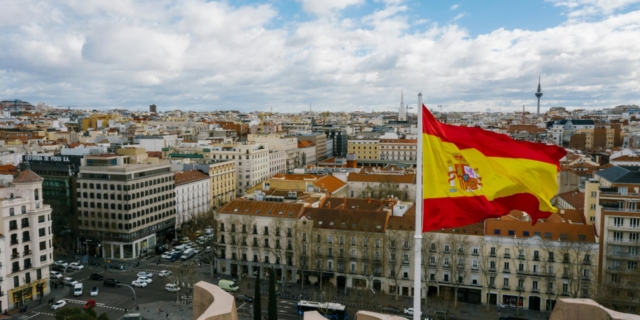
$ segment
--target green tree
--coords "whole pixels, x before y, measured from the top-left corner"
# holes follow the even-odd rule
[[[275,270],[271,266],[269,277],[269,286],[268,309],[268,320],[277,320],[277,304],[276,287],[276,283]]]
[[[108,317],[104,313],[100,316],[103,318],[96,318],[96,314],[94,310],[90,308],[84,310],[80,308],[64,308],[66,309],[61,309],[55,313],[55,320],[98,320],[96,319],[104,320],[108,320]]]
[[[253,308],[254,316],[254,320],[261,320],[262,315],[261,314],[261,306],[260,285],[260,272],[258,272],[256,279],[254,297],[254,303]]]
[[[97,318],[97,320],[109,320],[109,319],[106,313],[104,312],[100,314]]]

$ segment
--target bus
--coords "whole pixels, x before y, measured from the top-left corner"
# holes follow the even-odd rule
[[[299,315],[303,317],[304,312],[311,311],[316,311],[325,317],[331,320],[347,320],[347,313],[346,308],[344,305],[337,303],[325,303],[310,301],[303,301],[298,302],[296,308]]]

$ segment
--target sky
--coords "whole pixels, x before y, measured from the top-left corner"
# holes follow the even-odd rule
[[[543,94],[541,102],[542,111],[557,107],[601,109],[623,104],[637,104],[640,97],[640,0],[421,0],[242,0],[228,1],[172,0],[0,0],[0,100],[18,99],[55,106],[104,110],[115,108],[147,111],[150,104],[156,104],[159,110],[207,111],[226,110],[287,112],[314,111],[396,111],[403,91],[405,104],[416,110],[418,92],[422,92],[424,104],[433,107],[441,104],[443,111],[520,111],[524,105],[529,112],[536,109],[535,93],[540,75]]]

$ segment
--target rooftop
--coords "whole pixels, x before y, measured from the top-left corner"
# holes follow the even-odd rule
[[[180,172],[174,173],[175,186],[176,185],[177,186],[190,183],[197,181],[209,179],[208,175],[200,171],[196,170],[191,170],[193,171]]]

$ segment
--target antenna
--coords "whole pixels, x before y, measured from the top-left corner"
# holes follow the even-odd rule
[[[523,105],[522,113],[521,122],[522,125],[525,125],[525,106]]]

